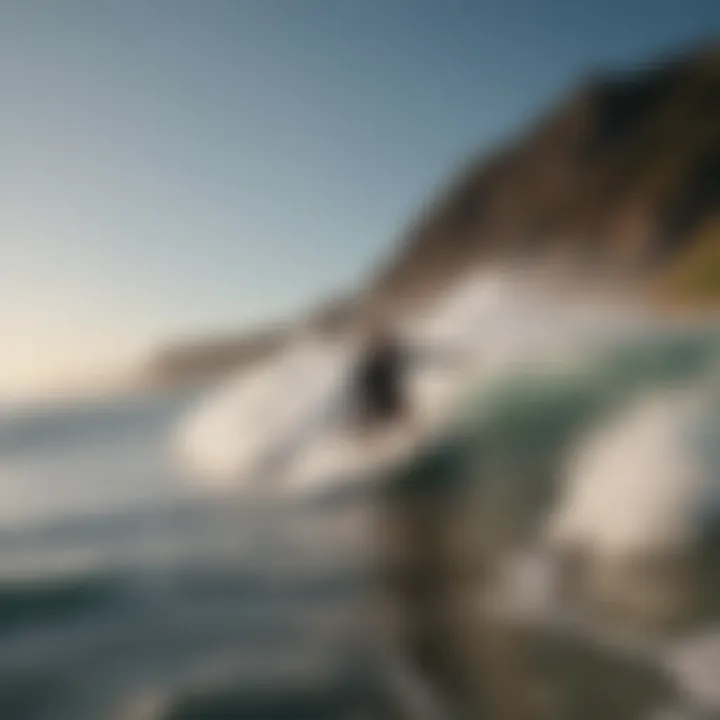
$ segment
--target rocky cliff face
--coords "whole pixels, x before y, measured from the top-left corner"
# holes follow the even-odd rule
[[[522,138],[498,151],[493,157],[474,161],[453,179],[437,202],[411,227],[395,259],[380,275],[374,289],[382,296],[429,290],[443,284],[462,268],[491,259],[516,259],[566,263],[573,267],[600,267],[614,274],[620,271],[662,273],[671,268],[698,244],[720,244],[720,50],[720,44],[634,74],[611,76],[587,82]],[[715,239],[700,241],[710,233]]]

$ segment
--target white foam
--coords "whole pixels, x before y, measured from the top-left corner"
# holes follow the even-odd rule
[[[700,708],[717,712],[720,708],[720,628],[713,628],[705,631],[702,635],[682,640],[669,648],[666,654],[665,664],[683,689]]]
[[[222,484],[235,481],[244,472],[248,472],[271,451],[278,438],[288,437],[294,430],[302,428],[323,404],[329,404],[332,391],[340,381],[339,376],[346,360],[342,348],[318,341],[306,340],[297,343],[258,369],[242,374],[222,385],[202,402],[180,425],[176,443],[183,465],[213,483]]]
[[[709,413],[706,396],[695,392],[668,391],[641,400],[616,421],[598,429],[576,448],[568,463],[565,493],[550,521],[549,530],[553,542],[559,545],[580,547],[598,559],[614,560],[685,549],[692,545],[703,531],[702,522],[712,521],[705,510],[720,502],[720,484],[710,444],[699,444],[700,431],[707,428]],[[714,443],[720,443],[719,433]]]

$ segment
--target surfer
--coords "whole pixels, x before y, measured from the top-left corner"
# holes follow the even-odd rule
[[[408,385],[408,379],[414,366],[423,365],[443,366],[448,369],[462,370],[468,359],[460,349],[446,348],[434,348],[427,346],[407,346],[386,320],[374,319],[365,330],[360,359],[356,364],[353,371],[351,391],[351,404],[356,421],[362,430],[387,429],[389,425],[404,425],[408,429],[414,425],[417,419],[414,415]]]
[[[372,325],[367,333],[361,357],[355,369],[353,390],[355,408],[360,425],[365,429],[383,426],[387,423],[402,419],[407,416],[408,406],[404,380],[407,368],[407,360],[406,353],[399,340],[388,326],[379,322]]]

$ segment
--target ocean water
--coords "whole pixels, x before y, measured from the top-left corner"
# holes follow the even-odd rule
[[[546,367],[531,364],[477,388],[468,398],[454,428],[423,449],[391,478],[384,506],[387,553],[382,582],[405,626],[395,632],[434,693],[444,701],[447,716],[543,719],[604,718],[712,718],[720,716],[720,427],[720,332],[709,328],[652,328],[646,333],[595,347],[582,361]]]
[[[363,615],[366,561],[362,548],[364,513],[361,503],[331,509],[303,503],[209,497],[200,493],[175,464],[170,444],[174,423],[195,404],[202,391],[188,390],[142,397],[7,410],[0,423],[0,717],[4,720],[84,719],[175,720],[182,718],[335,718],[374,701],[373,673],[368,664]]]
[[[632,309],[578,303],[486,279],[449,297],[441,312],[414,327],[415,338],[461,346],[471,372],[445,373],[423,397],[435,425],[398,460],[383,465],[369,448],[353,454],[352,473],[342,474],[342,455],[332,455],[331,474],[320,481],[293,457],[311,447],[324,457],[337,416],[316,411],[333,401],[334,386],[320,369],[335,368],[344,355],[306,346],[249,375],[213,387],[166,391],[144,396],[7,409],[0,416],[0,719],[5,720],[214,720],[234,718],[472,718],[546,720],[720,717],[720,330],[715,322],[669,324]],[[297,452],[285,453],[286,478],[273,463],[273,474],[246,473],[278,443]]]

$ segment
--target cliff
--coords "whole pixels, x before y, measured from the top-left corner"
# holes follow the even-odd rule
[[[696,272],[700,299],[720,300],[718,243],[720,223],[720,46],[707,46],[694,53],[626,75],[611,75],[586,82],[524,136],[511,142],[490,157],[473,161],[452,180],[438,199],[411,227],[392,263],[382,270],[374,286],[380,296],[391,297],[408,292],[430,292],[467,266],[492,259],[540,261],[662,278],[666,292],[692,298]],[[712,273],[706,266],[706,260],[714,265]]]

